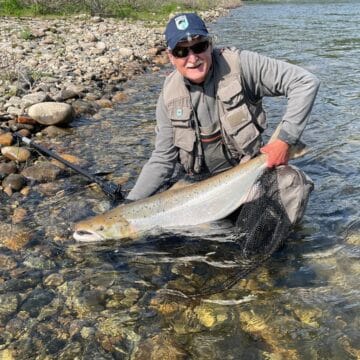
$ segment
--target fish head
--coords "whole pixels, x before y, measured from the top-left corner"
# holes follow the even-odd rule
[[[131,237],[132,231],[129,222],[120,214],[116,213],[117,209],[84,220],[79,222],[74,225],[74,231],[73,236],[75,240],[82,242],[95,242],[113,239],[114,240],[126,238]]]

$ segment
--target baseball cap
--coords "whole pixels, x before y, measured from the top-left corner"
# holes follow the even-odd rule
[[[175,16],[171,19],[167,25],[164,33],[167,45],[171,50],[174,49],[177,43],[182,40],[186,40],[188,37],[192,37],[198,35],[208,37],[209,34],[204,22],[197,14],[193,13],[183,13]]]

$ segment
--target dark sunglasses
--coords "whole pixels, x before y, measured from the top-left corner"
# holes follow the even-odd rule
[[[203,41],[188,47],[183,47],[177,46],[171,51],[172,55],[176,57],[177,58],[184,58],[188,56],[190,51],[190,50],[195,54],[200,54],[204,52],[209,48],[210,42],[209,40],[204,40],[206,41]]]

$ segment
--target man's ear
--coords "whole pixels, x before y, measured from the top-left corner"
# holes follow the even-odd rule
[[[175,66],[174,60],[174,56],[172,55],[171,51],[167,49],[166,51],[169,59],[172,64],[173,65]]]

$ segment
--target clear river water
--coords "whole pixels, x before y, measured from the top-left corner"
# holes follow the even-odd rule
[[[320,77],[321,85],[303,140],[312,150],[307,156],[293,162],[314,179],[315,185],[304,219],[278,251],[260,266],[239,276],[239,268],[247,264],[236,264],[236,249],[231,228],[217,229],[203,235],[173,235],[151,236],[133,243],[76,244],[71,237],[71,224],[87,216],[107,210],[111,204],[101,192],[87,186],[81,177],[74,175],[59,180],[55,191],[48,195],[44,186],[22,204],[31,214],[27,222],[38,232],[36,238],[19,252],[0,248],[0,354],[12,354],[17,359],[241,359],[360,359],[360,149],[360,1],[249,1],[209,26],[218,46],[233,46],[258,52],[302,66]],[[101,111],[101,120],[82,118],[73,125],[72,134],[58,140],[67,151],[87,161],[91,172],[111,171],[110,179],[122,177],[129,179],[123,188],[129,190],[153,148],[156,99],[169,66],[157,72],[149,73],[126,85],[127,100],[116,108]],[[271,130],[281,117],[286,101],[278,98],[264,100]],[[183,294],[197,294],[203,292],[213,293],[192,298]],[[7,214],[4,206],[0,213],[3,219]]]

